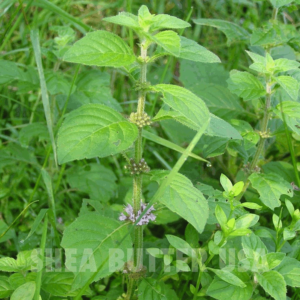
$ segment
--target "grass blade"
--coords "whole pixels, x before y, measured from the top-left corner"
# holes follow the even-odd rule
[[[9,32],[7,34],[5,30],[5,32],[3,37],[1,41],[0,51],[2,51],[4,48],[7,42],[10,40],[11,36],[15,30],[20,24],[21,20],[23,19],[23,15],[21,13],[21,16],[20,14],[14,24],[10,27],[11,24],[7,25],[7,28],[10,28]],[[30,0],[27,5],[25,9],[24,10],[24,14],[26,14],[29,9],[30,8],[33,1],[34,0]]]
[[[40,83],[42,95],[42,99],[46,120],[48,129],[52,145],[54,155],[54,159],[57,167],[57,157],[55,141],[53,131],[53,126],[52,122],[50,106],[45,79],[44,74],[42,63],[41,54],[41,52],[39,40],[39,33],[38,29],[33,29],[30,34],[33,47],[37,66],[40,80]]]
[[[59,15],[65,19],[73,24],[78,30],[84,34],[87,32],[94,30],[89,26],[85,24],[81,21],[71,15],[54,4],[46,0],[39,0],[35,2],[36,7],[37,6],[41,6],[39,7],[45,8],[54,13]]]
[[[34,201],[28,204],[23,210],[11,224],[0,236],[0,239],[5,236],[5,234],[9,231],[22,215],[26,213],[26,212],[30,206],[31,205],[34,203],[38,202],[38,200],[36,201]]]
[[[143,137],[149,140],[166,147],[176,151],[180,153],[184,153],[186,149],[183,148],[179,146],[174,143],[169,141],[149,132],[144,130],[142,136],[143,134]],[[195,154],[191,153],[189,153],[189,156],[194,158],[200,161],[207,162],[209,162],[208,161]]]
[[[47,213],[46,213],[44,221],[43,231],[41,240],[40,249],[41,253],[40,258],[40,264],[42,265],[38,265],[39,269],[38,270],[37,276],[35,281],[36,283],[36,288],[34,298],[34,300],[39,300],[40,298],[40,292],[41,286],[42,276],[44,265],[45,251],[47,235],[48,220],[48,216]]]
[[[41,209],[38,215],[35,219],[30,231],[28,235],[25,240],[27,240],[37,229],[41,222],[48,210],[49,209]]]

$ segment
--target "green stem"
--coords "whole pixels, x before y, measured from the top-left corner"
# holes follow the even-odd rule
[[[196,287],[195,292],[193,298],[193,300],[196,300],[197,298],[197,294],[199,290],[201,281],[202,273],[203,273],[200,269],[198,276]]]
[[[128,288],[127,293],[125,300],[131,300],[133,296],[135,289],[135,281],[131,279],[130,279],[128,284]]]
[[[266,78],[266,93],[267,91],[265,106],[264,115],[261,126],[261,133],[262,135],[259,141],[256,152],[255,153],[252,161],[249,168],[249,172],[252,173],[256,167],[261,155],[262,155],[264,149],[265,141],[266,137],[264,136],[267,135],[268,124],[270,116],[271,96],[271,82],[270,78]],[[243,196],[249,186],[250,182],[248,178],[247,180],[242,191],[242,193],[235,199],[239,201]]]
[[[196,286],[195,292],[193,298],[193,300],[195,300],[197,299],[197,295],[199,291],[201,282],[201,279],[203,271],[201,268],[201,262],[199,262],[199,273]],[[205,263],[205,266],[204,271],[205,269],[213,258],[214,258],[215,254],[210,254],[209,258],[208,259]],[[222,247],[226,241],[227,237],[224,235],[222,239],[218,245],[218,247]]]
[[[138,115],[142,117],[144,113],[146,93],[143,88],[143,84],[145,84],[147,79],[147,65],[146,61],[147,53],[147,48],[144,48],[143,42],[141,44],[141,57],[144,61],[141,63],[141,67],[140,82],[142,87],[139,93],[139,97],[137,111]],[[143,227],[138,225],[134,229],[134,249],[133,253],[134,267],[134,271],[140,271],[142,268],[143,242]],[[136,216],[141,207],[142,195],[142,174],[137,174],[139,175],[134,175],[133,182],[133,209]],[[142,158],[143,151],[143,147],[142,128],[139,128],[138,137],[135,143],[135,162],[139,163]],[[135,283],[134,279],[130,278],[128,287],[127,298],[132,296],[134,292]]]
[[[42,278],[43,271],[44,267],[45,251],[47,236],[48,220],[48,216],[47,212],[45,216],[44,223],[42,237],[40,246],[41,250],[41,258],[40,256],[41,261],[41,265],[39,265],[39,268],[36,279],[36,289],[34,297],[34,300],[39,300],[40,298],[40,294]]]

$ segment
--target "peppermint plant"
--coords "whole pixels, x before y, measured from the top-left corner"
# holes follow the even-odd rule
[[[67,252],[76,249],[78,257],[86,255],[84,252],[87,245],[91,246],[96,269],[94,272],[87,271],[87,267],[91,262],[88,256],[82,265],[82,258],[78,261],[73,288],[80,288],[110,274],[114,271],[108,264],[110,248],[127,251],[133,243],[133,256],[129,257],[124,270],[128,279],[126,299],[132,299],[137,284],[147,271],[143,265],[143,226],[156,219],[153,205],[158,201],[190,222],[199,232],[203,231],[208,213],[208,207],[205,199],[186,177],[177,173],[183,162],[178,163],[171,173],[166,171],[152,171],[143,157],[144,144],[143,139],[145,129],[162,118],[172,117],[186,124],[197,132],[196,136],[188,149],[183,151],[183,157],[190,155],[193,148],[209,125],[211,117],[205,103],[191,92],[179,86],[168,84],[151,85],[147,80],[147,68],[159,58],[170,55],[184,59],[209,63],[221,62],[217,56],[192,40],[179,36],[173,29],[183,29],[191,26],[187,22],[171,16],[162,14],[152,15],[146,6],[141,6],[137,16],[123,12],[116,16],[104,18],[104,21],[128,27],[136,33],[139,39],[139,53],[135,54],[126,42],[116,35],[107,31],[97,31],[89,33],[71,47],[64,55],[64,61],[100,67],[110,67],[117,68],[129,77],[133,86],[138,92],[137,109],[126,118],[112,108],[99,104],[84,105],[68,114],[58,132],[58,162],[61,164],[80,159],[102,158],[113,155],[121,154],[127,162],[125,167],[133,182],[132,204],[128,204],[118,218],[123,224],[94,213],[88,213],[81,216],[65,230],[61,245],[66,249],[66,266],[70,269],[72,260]],[[159,112],[159,117],[149,116],[145,109],[147,93],[159,93],[164,103],[163,112]],[[143,179],[146,175],[160,184],[160,197],[153,197],[147,206],[143,192]],[[129,223],[134,224],[132,239],[127,232]],[[92,227],[94,232],[89,232]],[[196,207],[192,207],[196,201]]]
[[[230,1],[224,5],[216,1],[195,1],[194,11],[190,8],[192,1],[169,3],[167,9],[181,6],[189,9],[185,20],[170,15],[150,12],[163,10],[160,1],[154,1],[139,8],[136,15],[125,11],[113,16],[114,2],[101,4],[101,12],[105,17],[95,25],[108,30],[95,30],[54,3],[45,0],[21,2],[5,26],[0,63],[0,85],[5,104],[0,110],[1,119],[0,170],[2,181],[0,185],[0,298],[16,300],[102,299],[113,300],[174,300],[181,299],[204,300],[237,300],[298,300],[300,283],[299,143],[300,139],[299,68],[299,34],[296,21],[298,0]],[[99,7],[91,1],[75,3],[87,17],[99,11]],[[15,37],[9,45],[9,38],[19,24],[23,15],[25,20],[20,27],[21,39]],[[8,1],[2,1],[0,18],[15,7]],[[49,11],[55,14],[54,26],[46,27],[44,17]],[[37,13],[30,21],[33,6],[41,9],[42,21]],[[232,10],[226,21],[216,18]],[[41,32],[46,32],[46,43],[40,40]],[[131,11],[131,1],[126,1],[127,10]],[[22,11],[14,26],[11,21]],[[25,37],[30,33],[30,45]],[[61,24],[67,19],[70,24]],[[16,62],[9,61],[16,56]]]

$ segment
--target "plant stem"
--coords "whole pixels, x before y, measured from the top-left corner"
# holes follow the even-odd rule
[[[256,167],[260,157],[262,155],[264,148],[265,144],[265,140],[267,135],[268,124],[270,116],[271,96],[271,82],[270,78],[266,78],[266,93],[267,91],[265,106],[264,115],[261,126],[261,134],[262,134],[258,143],[258,146],[251,163],[249,168],[249,172],[252,173]],[[235,199],[239,201],[243,196],[249,186],[250,182],[248,178],[247,180],[242,191],[242,193]]]
[[[193,300],[196,300],[197,298],[197,294],[199,290],[201,281],[202,273],[203,273],[200,269],[198,276],[196,287],[195,292],[193,298]]]
[[[143,230],[142,226],[136,226],[134,232],[134,266],[136,270],[140,270],[142,262],[141,260],[142,256],[143,234]],[[142,174],[134,175],[133,184],[133,205],[134,213],[136,216],[141,206],[142,192]],[[146,81],[147,65],[146,61],[147,53],[147,49],[145,49],[142,42],[141,47],[141,56],[143,60],[141,67],[140,82],[142,86]],[[142,153],[143,149],[142,144],[142,127],[138,129],[139,131],[138,137],[135,144],[135,162],[139,163],[142,158]],[[144,112],[146,92],[142,87],[139,93],[139,98],[138,103],[137,112],[139,116],[143,116]]]
[[[141,64],[141,70],[140,79],[141,89],[139,93],[139,97],[137,110],[138,116],[142,117],[144,113],[146,93],[142,85],[146,83],[147,65],[146,59],[147,55],[147,48],[144,48],[144,44],[141,42],[141,57],[143,61]],[[138,225],[134,229],[134,250],[133,254],[134,268],[133,272],[139,272],[142,268],[143,242],[143,227]],[[133,180],[133,209],[136,217],[141,207],[142,195],[142,174],[135,174]],[[142,158],[143,151],[142,138],[142,127],[138,129],[138,137],[135,143],[135,162],[139,163]],[[135,284],[135,279],[130,278],[128,287],[127,298],[130,299],[134,292]]]
[[[206,262],[205,263],[205,268],[203,269],[201,269],[201,262],[197,263],[199,264],[199,273],[197,281],[196,288],[194,293],[193,300],[195,300],[197,299],[197,295],[200,287],[202,274],[205,269],[213,258],[214,258],[215,254],[210,254],[210,255]],[[224,235],[222,239],[218,245],[218,247],[222,247],[225,243],[227,239],[228,238]]]

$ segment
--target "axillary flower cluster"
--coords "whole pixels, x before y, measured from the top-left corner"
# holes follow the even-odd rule
[[[144,203],[143,204],[141,199],[141,201],[141,208],[137,213],[135,216],[132,205],[128,204],[125,208],[124,210],[126,214],[122,213],[120,214],[119,219],[121,221],[130,221],[134,224],[143,212],[147,206],[148,205]],[[156,217],[153,213],[150,213],[155,210],[153,206],[153,205],[148,209],[147,213],[141,218],[141,220],[136,224],[140,226],[148,224],[151,221],[155,221]]]
[[[130,159],[130,164],[124,166],[125,169],[132,175],[138,175],[142,173],[146,173],[150,171],[150,169],[146,161],[143,158],[137,163],[136,164],[134,159]]]

